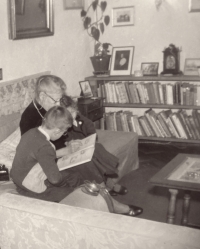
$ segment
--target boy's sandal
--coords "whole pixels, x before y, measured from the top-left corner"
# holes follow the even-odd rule
[[[121,215],[124,215],[134,217],[139,215],[143,213],[143,209],[139,207],[131,205],[129,205],[129,209],[130,208],[128,213],[124,213]]]

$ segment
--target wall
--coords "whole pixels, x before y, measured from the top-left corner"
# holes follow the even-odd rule
[[[82,22],[80,16],[80,10],[64,10],[63,5],[63,0],[54,0],[55,24],[55,32],[54,36],[29,39],[17,40],[13,41],[8,39],[8,27],[7,0],[0,0],[0,31],[1,29],[0,44],[1,49],[0,56],[0,68],[3,68],[3,81],[14,79],[28,75],[46,71],[50,71],[64,79],[67,84],[69,94],[78,95],[80,92],[78,81],[83,80],[85,76],[92,75],[93,70],[89,58],[92,54],[93,48],[93,40],[88,37],[82,26]],[[199,48],[200,34],[199,28],[200,24],[200,12],[196,13],[188,13],[189,0],[164,0],[158,12],[155,5],[155,0],[109,0],[106,13],[111,15],[112,7],[135,6],[135,26],[112,27],[111,23],[106,29],[102,39],[103,42],[110,42],[114,47],[123,46],[135,46],[135,48],[132,71],[140,69],[142,62],[151,62],[156,61],[160,63],[159,72],[163,71],[162,70],[163,49],[172,43],[179,47],[182,47],[181,58],[181,70],[183,70],[185,58],[200,58],[200,50]],[[86,7],[92,0],[85,0]]]
[[[63,0],[54,0],[54,9],[55,31],[54,36],[19,40],[9,40],[7,4],[8,0],[0,0],[0,28],[1,32],[0,39],[0,68],[3,68],[3,80],[1,82],[18,78],[28,75],[46,71],[51,71],[51,73],[63,78],[67,84],[68,88],[68,93],[71,94],[76,95],[80,93],[80,88],[78,82],[79,81],[84,79],[85,75],[90,75],[92,71],[91,65],[89,60],[90,48],[86,42],[88,39],[86,32],[84,32],[80,15],[80,10],[64,10],[63,5]]]
[[[182,71],[184,67],[185,58],[200,58],[200,51],[199,47],[200,37],[200,32],[199,28],[200,24],[200,12],[194,13],[189,13],[189,0],[163,0],[159,10],[157,10],[155,3],[159,0],[147,0],[149,1],[141,0],[111,0],[108,4],[107,14],[111,13],[113,7],[135,6],[135,25],[133,26],[112,27],[112,23],[108,26],[102,39],[103,42],[110,42],[114,47],[123,46],[135,46],[132,74],[136,70],[140,70],[142,62],[159,62],[159,72],[163,71],[163,55],[162,51],[172,43],[178,47],[182,47],[182,51],[180,55],[180,67]],[[112,20],[112,15],[110,15],[110,16]]]

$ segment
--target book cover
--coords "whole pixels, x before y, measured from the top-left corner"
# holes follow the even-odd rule
[[[153,82],[153,87],[155,96],[155,100],[156,104],[160,104],[159,88],[159,82]]]
[[[93,134],[81,140],[79,140],[79,147],[78,151],[75,152],[70,155],[68,155],[58,159],[57,164],[60,171],[85,163],[91,161],[94,151],[96,139],[96,134]]]

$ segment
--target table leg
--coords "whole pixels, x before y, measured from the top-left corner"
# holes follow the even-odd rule
[[[182,220],[181,221],[182,225],[186,226],[188,222],[188,218],[190,203],[191,196],[190,195],[190,191],[186,191],[184,195],[183,204],[182,216]]]
[[[171,193],[169,205],[168,209],[167,218],[167,223],[172,224],[174,224],[175,216],[176,199],[177,193],[178,195],[178,190],[176,189],[169,189],[170,194]]]

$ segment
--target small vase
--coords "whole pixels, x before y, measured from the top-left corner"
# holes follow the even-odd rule
[[[109,66],[111,55],[107,55],[105,56],[96,56],[90,57],[93,67],[95,72],[108,72],[109,68]]]

